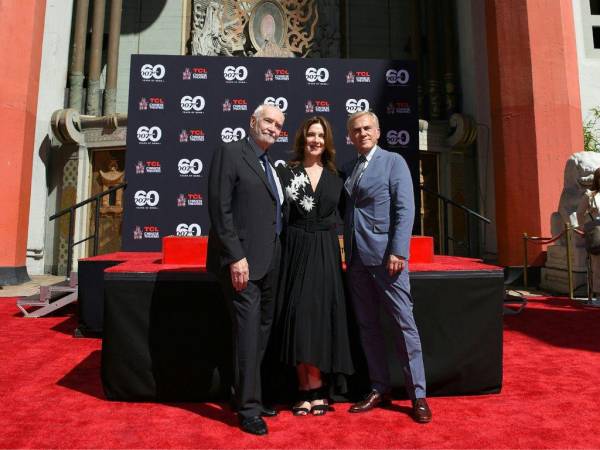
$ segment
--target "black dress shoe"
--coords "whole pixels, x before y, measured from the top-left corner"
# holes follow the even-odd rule
[[[252,416],[254,417],[244,418],[240,417],[240,428],[244,431],[251,434],[258,435],[264,435],[268,433],[267,425],[261,417],[257,416]]]
[[[429,423],[432,419],[432,413],[429,407],[425,398],[418,398],[413,403],[412,415],[414,420],[419,423]]]
[[[278,415],[278,411],[274,408],[268,406],[264,406],[263,405],[262,410],[260,415],[263,417],[274,417]]]
[[[391,402],[391,397],[389,393],[383,394],[374,389],[367,395],[367,397],[363,400],[354,404],[350,407],[349,412],[353,413],[357,413],[369,411],[377,406],[388,406]]]

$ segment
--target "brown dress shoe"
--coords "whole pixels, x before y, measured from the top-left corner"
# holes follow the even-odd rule
[[[389,393],[383,394],[379,393],[378,391],[373,389],[367,396],[364,400],[354,404],[350,407],[349,412],[354,413],[365,412],[370,410],[378,406],[388,406],[391,402],[391,397]]]
[[[412,414],[415,421],[419,423],[429,423],[432,419],[432,413],[429,407],[425,398],[420,398],[415,400],[413,404]]]

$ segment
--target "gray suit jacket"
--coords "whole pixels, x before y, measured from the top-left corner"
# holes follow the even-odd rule
[[[345,191],[345,217],[344,238],[346,261],[351,261],[353,241],[357,247],[363,264],[372,266],[386,264],[389,253],[409,259],[409,247],[415,212],[412,178],[407,163],[401,155],[377,148],[360,180],[353,197]],[[349,177],[357,160],[353,160],[341,170],[344,174]]]

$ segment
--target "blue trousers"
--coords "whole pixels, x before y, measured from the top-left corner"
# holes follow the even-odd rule
[[[396,346],[403,371],[408,395],[413,400],[426,397],[426,383],[420,338],[413,315],[413,303],[410,290],[408,267],[392,278],[384,265],[372,266],[364,266],[357,251],[353,253],[348,273],[351,297],[359,327],[362,345],[366,356],[372,388],[382,393],[390,392],[391,386],[388,363],[383,332],[380,320],[380,307],[393,318]]]

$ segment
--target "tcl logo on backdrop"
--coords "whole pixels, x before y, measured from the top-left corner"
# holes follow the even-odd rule
[[[163,79],[166,73],[165,65],[159,64],[154,65],[150,64],[144,64],[141,68],[141,76],[144,81],[158,81]]]
[[[277,138],[276,142],[281,143],[288,143],[289,139],[289,136],[288,131],[282,130],[280,133],[279,137]]]
[[[151,161],[142,162],[144,161],[138,161],[136,165],[136,174],[140,174],[149,173],[159,174],[162,172],[161,165],[160,161]]]
[[[183,223],[179,223],[176,228],[176,236],[201,236],[201,229],[200,225],[196,223],[189,224]]]
[[[162,130],[157,126],[147,127],[149,126],[140,126],[137,131],[136,135],[139,143],[144,144],[144,143],[155,144],[159,143],[162,136]]]
[[[286,98],[282,97],[276,97],[278,98],[270,97],[266,97],[263,103],[265,104],[272,105],[277,107],[283,112],[285,112],[288,108],[288,102]]]
[[[365,99],[354,99],[352,98],[347,100],[345,105],[346,107],[346,111],[351,114],[360,111],[368,111],[370,106],[369,101]]]
[[[157,209],[159,202],[159,196],[158,192],[154,190],[146,191],[142,190],[138,190],[134,196],[134,200],[136,205],[136,209]]]
[[[185,203],[181,206],[203,206],[203,198],[202,194],[198,193],[188,193],[186,194],[180,194],[180,195]],[[178,201],[178,206],[180,206],[179,203],[179,198]]]
[[[404,130],[391,130],[386,133],[386,138],[388,145],[393,146],[405,146],[409,144],[410,140],[410,135],[408,131]]]
[[[203,169],[203,164],[201,160],[196,158],[197,159],[190,159],[184,158],[179,160],[178,165],[178,170],[181,176],[186,177],[199,177]]]
[[[147,239],[160,239],[160,230],[158,226],[151,225],[147,225],[142,227],[138,226],[134,227],[133,236],[135,240],[140,240],[144,238]]]
[[[181,108],[184,113],[199,113],[203,111],[205,107],[205,101],[204,97],[200,96],[193,96],[187,95],[182,97],[180,102]]]
[[[227,127],[222,130],[221,134],[221,138],[223,142],[228,143],[240,140],[246,138],[246,133],[244,128],[238,127],[234,129],[230,127]]]
[[[411,108],[409,103],[404,101],[394,101],[387,104],[386,111],[387,115],[402,114],[411,114]]]
[[[248,75],[248,69],[244,66],[226,66],[224,69],[224,78],[228,83],[235,82],[244,82]]]
[[[306,80],[311,84],[325,84],[329,79],[329,73],[328,69],[324,68],[318,68],[310,67],[306,69],[305,74]]]
[[[318,112],[316,113],[331,112],[331,107],[329,100],[312,100],[308,99],[305,104],[305,113],[313,113]]]
[[[397,70],[393,69],[386,70],[386,80],[388,84],[400,85],[404,85],[408,82],[410,77],[408,71],[404,69]]]

